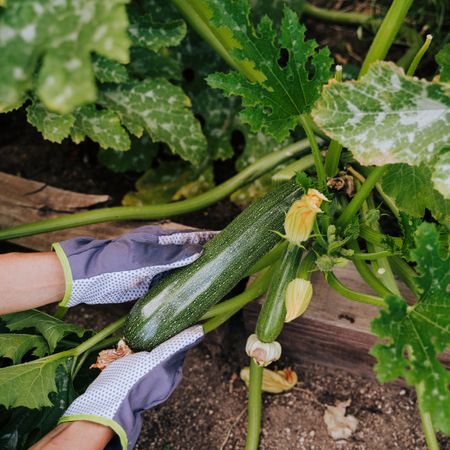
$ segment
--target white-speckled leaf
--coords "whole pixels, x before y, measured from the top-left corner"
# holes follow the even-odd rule
[[[441,193],[446,199],[450,199],[450,149],[447,149],[447,151],[441,154],[435,164],[433,173],[432,178],[433,184],[435,189]]]
[[[75,122],[75,117],[71,113],[63,115],[49,111],[39,102],[34,102],[27,107],[27,118],[29,122],[41,132],[44,138],[52,142],[61,143],[64,138],[68,137]]]
[[[440,151],[448,144],[450,136],[450,107],[449,84],[434,83],[405,76],[403,70],[392,63],[380,62],[372,65],[367,74],[358,81],[350,81],[342,83],[331,83],[324,89],[323,94],[313,109],[313,117],[317,124],[331,137],[350,149],[356,159],[363,165],[384,165],[388,163],[406,163],[412,165],[418,165],[422,163],[431,163],[437,158]]]
[[[100,83],[105,83],[109,82],[116,83],[120,83],[124,82],[128,80],[128,73],[126,67],[116,61],[103,57],[99,55],[93,55],[93,68],[95,76]]]
[[[386,194],[392,197],[399,209],[414,217],[422,218],[425,214],[425,210],[428,209],[436,220],[443,222],[450,216],[450,200],[445,200],[442,194],[433,188],[431,169],[425,165],[416,166],[412,166],[405,164],[395,164],[388,167],[382,178],[382,187]],[[450,167],[447,171],[447,178],[450,171]]]
[[[120,116],[122,123],[132,133],[138,136],[142,134],[143,129],[147,130],[153,141],[165,142],[171,149],[175,153],[194,164],[199,165],[207,156],[207,144],[199,123],[195,118],[190,109],[190,101],[180,88],[161,78],[132,81],[124,84],[104,86],[99,101],[105,107],[114,111]]]
[[[89,105],[77,109],[74,113],[76,121],[71,132],[72,139],[77,143],[83,141],[87,135],[92,140],[98,143],[101,147],[105,149],[109,148],[122,151],[129,149],[131,144],[129,136],[127,132],[122,126],[118,115],[112,111],[108,110],[97,110],[94,105]]]
[[[124,63],[129,61],[128,51],[130,43],[127,33],[128,22],[125,7],[129,0],[21,0],[8,3],[6,8],[0,12],[0,111],[7,111],[19,106],[24,100],[29,89],[35,87],[39,97],[46,107],[60,113],[67,113],[82,104],[95,100],[96,90],[90,55],[95,52],[108,58]],[[39,69],[37,84],[33,86],[36,69]]]
[[[172,20],[162,23],[154,21],[150,14],[144,14],[132,5],[128,9],[129,13],[130,25],[128,30],[133,45],[146,48],[154,51],[158,51],[162,48],[178,45],[186,34],[186,23],[182,20]]]

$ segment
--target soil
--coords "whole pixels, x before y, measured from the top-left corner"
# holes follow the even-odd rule
[[[380,386],[376,381],[362,378],[343,371],[305,363],[291,365],[299,377],[299,384],[289,393],[265,396],[261,449],[273,450],[296,449],[321,450],[337,449],[366,450],[421,450],[426,448],[415,401],[414,391],[399,384]],[[248,363],[244,350],[246,338],[241,316],[237,315],[226,325],[207,336],[203,343],[189,352],[185,364],[183,381],[173,395],[165,404],[145,413],[143,430],[136,449],[182,450],[239,449],[244,447],[246,422],[246,388],[238,376],[240,369]],[[62,188],[88,193],[108,194],[112,196],[111,204],[118,204],[125,193],[132,189],[138,173],[113,174],[97,162],[97,147],[89,141],[78,146],[66,140],[61,145],[48,143],[27,123],[23,110],[14,113],[0,116],[0,170],[47,183]],[[309,32],[324,45],[329,44],[335,54],[342,58],[341,63],[359,64],[368,42],[356,40],[356,29],[320,24],[307,20]],[[359,420],[357,431],[346,441],[334,441],[328,434],[323,418],[325,405],[334,405],[336,401],[352,399],[348,412]],[[203,211],[177,218],[178,222],[205,228],[220,229],[238,213],[239,209],[226,200]],[[127,312],[127,305],[108,307],[75,307],[67,316],[67,320],[98,330]],[[330,4],[349,5],[355,2],[335,1],[317,1],[318,5]],[[440,437],[441,449],[450,450],[450,439]],[[230,167],[218,166],[221,177],[230,176]],[[0,253],[18,249],[14,246],[0,243]],[[359,11],[364,11],[373,1],[357,2]],[[290,362],[282,358],[280,365],[289,366]]]

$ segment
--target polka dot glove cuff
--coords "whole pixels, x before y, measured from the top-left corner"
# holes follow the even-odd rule
[[[182,378],[182,367],[186,351],[201,341],[204,334],[201,325],[196,325],[182,332],[160,345],[150,352],[141,352],[130,355],[111,363],[88,388],[84,394],[79,397],[73,402],[60,420],[60,423],[78,420],[86,420],[102,424],[111,427],[117,435],[108,445],[107,449],[132,449],[137,441],[142,425],[142,411],[149,409],[165,401],[171,394]]]
[[[53,244],[54,249],[63,267],[66,284],[65,296],[60,305],[70,307],[81,303],[94,304],[120,303],[135,300],[147,292],[151,284],[160,278],[163,273],[172,269],[188,265],[200,256],[203,244],[217,232],[209,231],[192,232],[188,231],[166,231],[156,226],[144,226],[125,234],[114,240],[97,240],[91,237],[80,237]]]

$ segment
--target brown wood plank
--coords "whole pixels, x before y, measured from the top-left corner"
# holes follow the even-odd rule
[[[12,226],[87,210],[93,206],[102,205],[111,198],[106,195],[98,195],[82,194],[53,187],[43,183],[0,172],[0,228],[6,228]],[[89,235],[95,236],[100,239],[105,239],[117,236],[135,227],[145,225],[147,222],[137,221],[119,222],[109,222],[91,225],[32,236],[11,240],[14,243],[30,249],[41,251],[49,251],[51,244],[60,241],[78,236]],[[168,229],[183,229],[189,227],[170,221],[155,222]]]
[[[306,313],[301,317],[290,323],[286,324],[278,340],[282,344],[283,354],[297,362],[306,361],[343,369],[368,377],[374,377],[372,368],[375,361],[367,352],[377,340],[370,331],[370,321],[378,315],[378,308],[348,300],[329,287],[321,274],[315,273],[312,278],[314,289],[313,299]],[[374,294],[360,277],[353,265],[349,263],[346,267],[335,269],[335,274],[342,283],[355,290],[366,293]],[[258,302],[249,303],[244,310],[245,323],[248,332],[253,334],[262,299]],[[445,352],[441,359],[446,366],[450,366],[450,352]],[[400,290],[406,298],[411,297],[408,289],[403,285]]]

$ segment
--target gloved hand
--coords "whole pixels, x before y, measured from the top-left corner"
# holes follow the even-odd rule
[[[84,394],[79,397],[73,402],[60,420],[60,423],[81,420],[86,420],[102,424],[113,429],[117,436],[111,440],[108,449],[132,449],[137,441],[142,425],[142,411],[153,407],[165,401],[171,394],[182,378],[182,367],[186,351],[201,341],[204,335],[202,325],[196,325],[182,332],[163,343],[150,352],[140,352],[122,358],[110,364],[88,388]]]
[[[60,306],[71,307],[81,303],[95,304],[120,303],[135,300],[145,294],[157,276],[169,270],[190,264],[199,257],[202,251],[202,245],[216,233],[212,231],[166,231],[156,226],[144,226],[126,233],[114,240],[97,240],[91,237],[80,237],[53,244],[54,249],[63,267],[66,285],[65,294]]]

